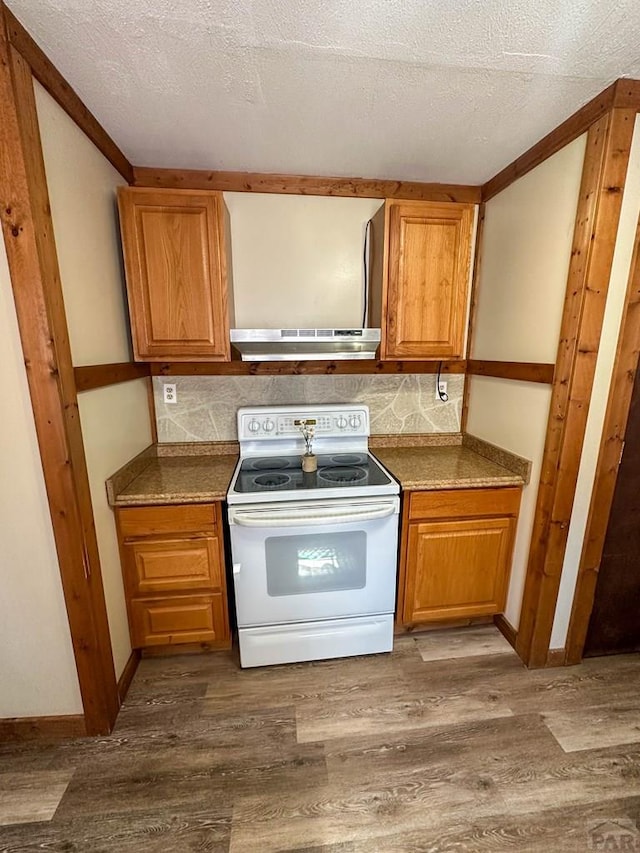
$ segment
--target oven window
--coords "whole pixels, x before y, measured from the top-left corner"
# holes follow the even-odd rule
[[[267,583],[268,594],[272,597],[347,590],[364,588],[366,584],[366,534],[363,530],[341,533],[292,535],[267,538],[265,544]]]

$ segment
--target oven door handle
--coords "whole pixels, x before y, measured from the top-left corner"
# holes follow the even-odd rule
[[[334,509],[322,512],[272,513],[267,513],[235,511],[230,519],[232,523],[247,527],[299,527],[313,525],[344,524],[386,518],[396,513],[396,506],[392,503],[370,507],[365,510],[338,512]]]

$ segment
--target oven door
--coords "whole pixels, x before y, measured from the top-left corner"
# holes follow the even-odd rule
[[[238,623],[240,628],[354,616],[393,613],[395,602],[399,499],[393,496],[375,499],[363,499],[350,502],[314,502],[229,508],[234,581]]]

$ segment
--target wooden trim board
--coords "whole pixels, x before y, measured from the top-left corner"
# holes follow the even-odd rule
[[[633,108],[640,112],[640,80],[620,78],[614,84],[613,108]]]
[[[110,732],[118,711],[118,700],[104,596],[75,385],[38,123],[31,70],[20,54],[9,45],[3,16],[4,6],[0,6],[0,214],[44,476],[88,734],[102,734]]]
[[[168,644],[163,644],[145,647],[140,650],[142,659],[168,656],[209,654],[231,649],[232,647],[232,639],[216,642],[206,642],[182,643],[174,645]]]
[[[5,5],[4,10],[9,42],[21,55],[30,67],[33,75],[74,121],[128,183],[133,182],[133,167],[121,150],[81,100],[71,86],[53,64],[10,10]]]
[[[620,78],[579,109],[562,123],[482,186],[482,200],[486,201],[493,197],[524,175],[587,131],[597,121],[614,108],[633,109],[640,112],[640,81]]]
[[[152,363],[150,367],[152,376],[189,375],[293,375],[396,374],[437,373],[440,361],[379,361],[364,359],[360,360],[315,361],[293,361],[253,362],[236,360],[226,363],[200,363],[190,362]],[[466,360],[443,361],[441,372],[445,374],[455,374],[464,373],[466,369]]]
[[[150,376],[150,369],[147,363],[125,362],[119,363],[79,366],[74,368],[74,374],[77,393]]]
[[[158,440],[157,429],[157,416],[155,404],[153,384],[153,379],[150,375],[147,379],[147,388],[148,404],[151,432],[151,440],[154,445]]]
[[[546,667],[550,668],[557,667],[562,667],[567,664],[566,655],[566,648],[558,648],[556,649],[549,649],[547,654]]]
[[[261,193],[373,198],[390,198],[426,201],[479,203],[481,198],[481,188],[476,186],[412,182],[353,177],[349,178],[257,173],[139,167],[133,166],[133,182],[135,187],[143,187]]]
[[[472,375],[478,375],[545,384],[552,384],[556,364],[521,362],[510,362],[469,359],[467,363],[467,374]]]
[[[544,453],[516,648],[524,661],[533,668],[546,665],[586,425],[622,199],[636,114],[634,110],[617,110],[602,117],[589,129],[568,278]]]
[[[493,622],[514,649],[516,649],[517,641],[517,631],[513,625],[509,622],[503,614],[498,614],[493,617]]]
[[[524,175],[587,131],[596,122],[604,116],[613,108],[616,89],[616,83],[614,83],[578,110],[562,123],[488,181],[482,187],[482,201],[486,202]]]
[[[0,743],[12,741],[54,740],[82,737],[87,734],[83,715],[62,715],[60,716],[43,716],[0,719]]]
[[[117,684],[118,695],[120,705],[124,702],[132,681],[138,668],[141,657],[139,649],[133,649],[126,664],[124,669],[119,678]]]
[[[593,608],[598,574],[604,546],[624,444],[629,412],[638,366],[640,350],[640,220],[636,231],[635,242],[608,401],[584,539],[566,644],[568,664],[579,663],[582,658],[589,622]]]
[[[481,203],[478,210],[475,239],[473,267],[469,300],[469,310],[466,345],[467,372],[465,374],[461,420],[461,432],[465,433],[468,417],[470,386],[468,368],[468,363],[472,354],[475,335],[475,328],[478,305],[479,281],[482,259],[483,240],[485,216],[485,204]]]

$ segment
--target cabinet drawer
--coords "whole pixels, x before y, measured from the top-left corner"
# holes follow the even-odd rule
[[[151,506],[117,509],[118,526],[122,539],[160,534],[212,532],[216,529],[217,518],[216,505],[212,504],[194,504],[177,506]]]
[[[521,492],[521,488],[512,488],[440,490],[411,493],[410,499],[409,520],[453,518],[480,516],[514,516],[518,514]]]
[[[199,537],[190,539],[135,540],[125,546],[127,568],[129,575],[128,579],[132,595],[145,595],[149,593],[161,593],[203,589],[221,589],[221,574],[219,540],[215,537]]]
[[[133,646],[137,648],[156,645],[205,642],[226,643],[230,637],[222,595],[217,595],[186,596],[149,599],[132,599],[131,604],[132,623],[131,628]]]

